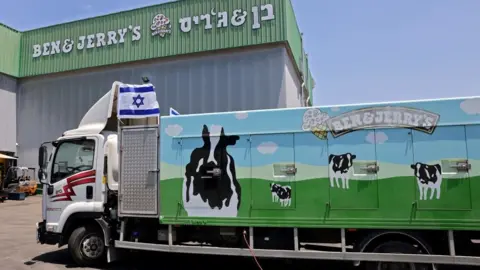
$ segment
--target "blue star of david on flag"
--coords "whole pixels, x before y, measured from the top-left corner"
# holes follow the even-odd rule
[[[124,84],[119,87],[117,110],[118,110],[118,118],[143,118],[155,116],[159,116],[160,114],[159,105],[156,98],[155,88],[152,84],[134,85]]]
[[[133,101],[132,105],[136,105],[137,107],[138,108],[143,105],[144,105],[144,97],[140,96],[140,94],[139,94],[135,97],[133,97]]]

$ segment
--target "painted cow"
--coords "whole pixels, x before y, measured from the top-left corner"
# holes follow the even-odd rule
[[[427,193],[430,188],[431,190],[430,200],[433,198],[436,191],[436,199],[440,199],[441,188],[442,180],[442,170],[439,164],[430,165],[423,163],[418,162],[410,166],[414,171],[414,176],[416,177],[419,190],[420,200],[427,200]]]
[[[291,191],[292,191],[290,186],[282,186],[278,184],[272,183],[270,185],[270,189],[272,196],[272,202],[277,202],[279,201],[281,206],[286,207],[291,205]]]
[[[342,189],[349,189],[349,184],[350,170],[353,165],[353,161],[356,157],[356,155],[349,153],[338,155],[330,154],[328,159],[329,165],[329,174],[331,187],[334,187],[334,179],[337,187],[340,187],[339,180],[340,178],[342,181]]]
[[[212,135],[205,124],[202,132],[203,146],[193,150],[190,156],[190,161],[186,166],[182,193],[183,198],[184,208],[189,216],[202,217],[236,217],[241,203],[241,188],[236,176],[234,157],[227,153],[227,146],[235,145],[237,140],[239,140],[239,136],[229,136],[225,135],[223,127],[214,125],[211,128]]]

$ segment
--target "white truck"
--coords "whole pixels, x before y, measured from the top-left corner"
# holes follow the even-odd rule
[[[352,261],[355,265],[373,269],[388,269],[401,266],[405,269],[434,269],[443,264],[480,265],[480,257],[466,253],[473,245],[471,239],[478,236],[479,220],[474,178],[474,157],[453,161],[438,157],[445,172],[443,182],[460,175],[471,182],[459,182],[447,192],[441,185],[440,165],[429,165],[408,157],[427,143],[429,148],[441,149],[446,140],[436,139],[435,134],[459,135],[458,144],[467,143],[469,149],[475,145],[478,114],[469,116],[470,126],[462,127],[463,133],[443,131],[455,124],[453,118],[442,124],[439,114],[446,109],[448,114],[461,107],[457,103],[478,100],[473,98],[382,104],[365,104],[336,107],[301,108],[128,119],[117,119],[117,97],[121,82],[115,82],[111,90],[93,105],[85,115],[76,129],[66,131],[56,141],[43,143],[39,150],[39,178],[44,186],[41,222],[37,223],[37,241],[44,244],[67,246],[77,265],[91,266],[104,261],[115,261],[117,249],[204,254]],[[417,194],[424,188],[438,188],[437,197]],[[392,165],[398,156],[405,157],[409,165]],[[402,140],[414,147],[397,147]],[[386,140],[386,134],[395,139],[390,145]],[[447,171],[444,160],[454,164]],[[463,147],[449,147],[451,152]],[[465,119],[458,119],[458,123],[466,124]]]

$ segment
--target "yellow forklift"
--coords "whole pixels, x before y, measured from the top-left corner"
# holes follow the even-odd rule
[[[0,201],[5,200],[5,197],[10,197],[9,194],[26,194],[24,196],[35,195],[38,187],[38,183],[36,179],[36,169],[30,167],[10,166],[7,170],[3,181],[0,186],[0,189],[4,189],[0,193]]]
[[[16,166],[17,160],[17,158],[12,155],[14,153],[8,152],[0,152],[0,202],[3,202],[8,196],[8,191],[5,190],[6,186],[5,184],[7,179],[6,178],[6,174],[10,167],[12,166]]]

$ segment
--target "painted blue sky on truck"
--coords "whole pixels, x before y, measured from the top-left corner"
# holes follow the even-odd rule
[[[470,149],[480,149],[480,128],[473,126],[465,127],[461,125],[480,122],[480,98],[472,98],[401,103],[360,105],[337,107],[316,107],[332,118],[358,109],[385,106],[415,108],[439,115],[437,126],[432,135],[415,129],[411,135],[408,129],[394,129],[358,130],[334,138],[329,134],[328,140],[321,140],[311,132],[302,130],[303,116],[307,108],[225,113],[166,117],[162,117],[161,123],[162,135],[162,161],[171,164],[180,165],[178,146],[172,141],[181,138],[184,151],[202,146],[201,134],[203,126],[219,125],[224,127],[225,135],[241,135],[235,146],[228,146],[229,153],[235,156],[236,167],[259,166],[280,162],[292,162],[313,165],[328,165],[328,153],[339,154],[349,152],[357,154],[359,160],[372,160],[400,164],[410,164],[415,161],[426,162],[450,158],[467,158],[467,142]],[[480,160],[480,152],[469,151],[468,158]],[[431,141],[442,141],[442,148],[433,146]],[[279,132],[296,134],[273,134]],[[251,133],[251,148],[248,139]]]

